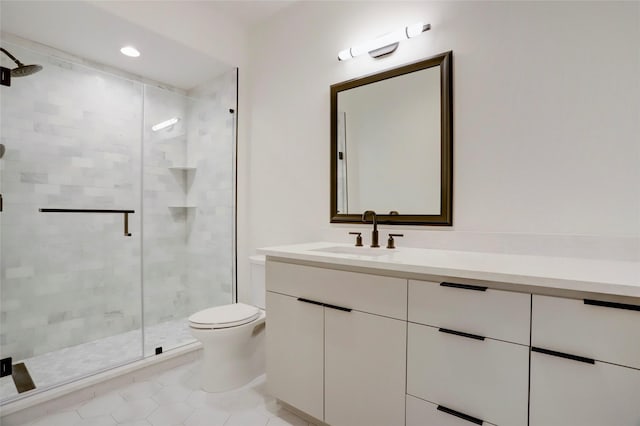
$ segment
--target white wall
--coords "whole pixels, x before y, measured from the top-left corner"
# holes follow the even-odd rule
[[[251,136],[248,168],[250,225],[249,248],[324,239],[350,241],[347,230],[364,229],[363,225],[329,225],[329,85],[450,50],[454,51],[454,192],[452,228],[402,227],[406,236],[398,245],[599,257],[632,258],[639,257],[640,211],[640,113],[639,3],[517,2],[302,2],[284,10],[250,34],[251,98]],[[421,36],[403,43],[392,56],[379,60],[364,57],[338,63],[337,51],[420,19],[431,23],[432,29]]]

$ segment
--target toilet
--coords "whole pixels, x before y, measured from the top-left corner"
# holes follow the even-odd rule
[[[237,303],[209,308],[195,313],[188,318],[191,335],[203,344],[201,387],[205,392],[223,392],[241,387],[265,372],[265,344],[264,340],[265,330],[265,261],[264,256],[251,256],[250,260],[251,268],[250,291],[252,304]]]

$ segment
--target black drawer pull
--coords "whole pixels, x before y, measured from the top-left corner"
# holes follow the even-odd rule
[[[321,306],[325,305],[321,302],[318,302],[313,300],[302,298],[297,298],[297,300],[303,302],[312,304]]]
[[[326,304],[323,304],[325,307],[338,310],[347,312],[351,312],[352,310],[352,309],[339,306],[328,304],[324,303]]]
[[[472,339],[484,341],[485,337],[478,335],[462,332],[444,328],[439,328],[438,331],[441,332],[454,335],[470,338]]]
[[[328,304],[304,298],[297,298],[297,300],[303,302],[321,306],[329,308],[347,312],[351,312],[353,310],[352,309],[339,306],[335,305]]]
[[[440,286],[448,287],[462,289],[480,291],[486,291],[488,287],[471,285],[446,282],[442,282],[441,281]]]
[[[612,302],[600,301],[598,300],[584,299],[584,304],[589,305],[599,306],[613,308],[629,310],[640,311],[640,306],[638,305],[627,304]]]
[[[536,347],[532,347],[531,350],[532,352],[536,352],[544,354],[563,358],[581,362],[591,364],[595,364],[595,361],[596,360],[580,356],[564,353],[550,350]]]
[[[441,411],[465,420],[475,424],[481,425],[483,424],[483,420],[471,416],[454,410],[441,405],[438,405],[437,410]]]

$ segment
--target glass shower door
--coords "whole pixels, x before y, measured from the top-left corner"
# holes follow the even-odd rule
[[[235,127],[234,114],[236,107],[237,75],[235,68],[230,69],[205,84],[182,93],[146,85],[145,90],[143,177],[144,240],[143,273],[145,338],[145,357],[195,341],[189,332],[188,317],[201,309],[232,303],[233,297],[235,262]]]
[[[0,379],[0,400],[12,399],[32,387],[42,389],[101,371],[142,357],[141,278],[141,152],[142,88],[141,84],[3,42],[3,46],[25,62],[44,65],[42,71],[27,77],[12,79],[11,87],[2,87],[1,132],[6,151],[2,161],[1,187],[3,196],[3,210],[1,214],[0,253],[0,359],[10,358],[15,374]],[[16,380],[16,368],[22,372]]]

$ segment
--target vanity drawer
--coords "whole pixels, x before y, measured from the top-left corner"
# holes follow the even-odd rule
[[[266,286],[268,291],[280,293],[324,303],[403,320],[407,319],[407,280],[403,279],[313,267],[266,260]]]
[[[567,426],[571,425],[588,426],[640,426],[640,370],[596,361],[592,364],[536,352],[531,352],[531,381],[530,426]]]
[[[532,305],[532,346],[640,369],[640,310],[634,310],[634,305],[612,305],[600,302],[544,296],[534,295]]]
[[[406,426],[468,426],[479,423],[471,421],[470,419],[464,419],[460,416],[451,413],[448,409],[452,409],[451,407],[441,406],[439,410],[437,405],[432,403],[407,394],[406,403]],[[485,421],[480,424],[487,425],[493,425]]]
[[[449,407],[467,414],[500,425],[527,426],[528,381],[529,347],[490,339],[479,340],[441,331],[438,328],[408,323],[407,393],[431,402]]]
[[[443,283],[409,280],[408,321],[439,327],[461,330],[474,334],[506,341],[529,345],[530,339],[530,310],[531,296],[527,294],[488,289],[484,287],[469,286],[452,283]]]

